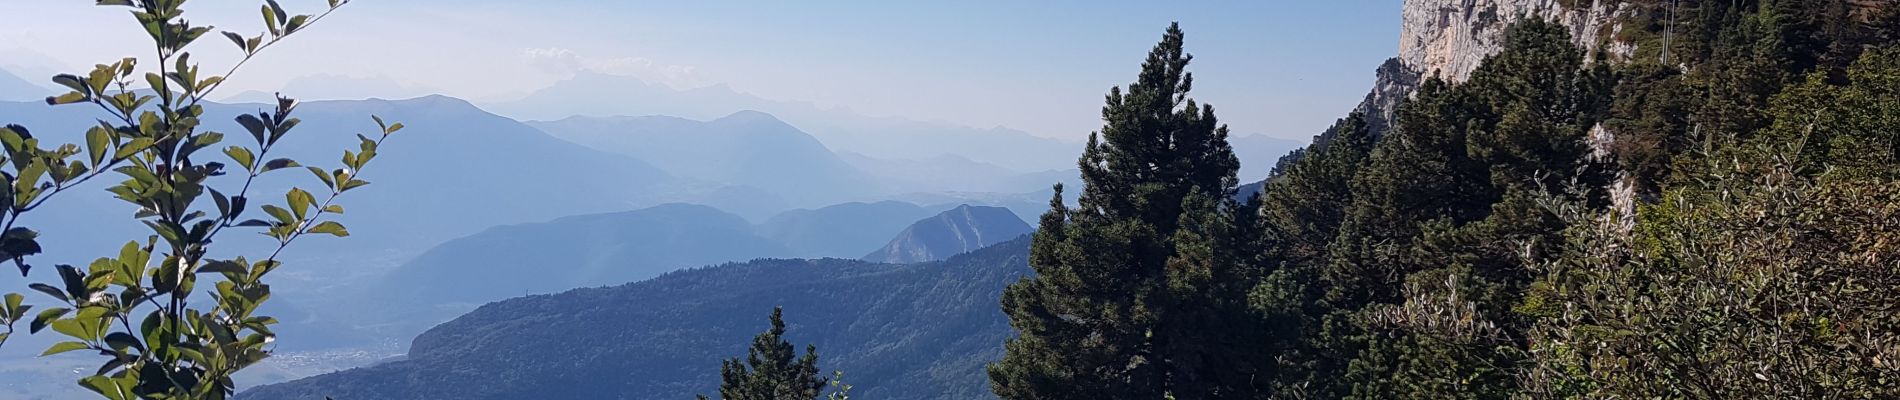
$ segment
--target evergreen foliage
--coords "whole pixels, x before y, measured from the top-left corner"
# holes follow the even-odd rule
[[[1532,19],[1507,29],[1502,47],[1460,84],[1429,77],[1399,109],[1390,129],[1373,135],[1363,115],[1342,119],[1319,142],[1280,162],[1254,203],[1201,204],[1196,196],[1155,196],[1198,180],[1141,181],[1111,166],[1148,165],[1129,145],[1155,149],[1168,141],[1091,143],[1083,158],[1086,189],[1080,210],[1053,204],[1034,245],[1036,276],[1010,289],[1003,302],[1021,336],[990,372],[998,394],[1008,399],[1285,397],[1290,398],[1887,398],[1900,386],[1890,308],[1880,305],[1895,288],[1893,188],[1900,148],[1900,52],[1892,49],[1891,9],[1855,12],[1841,2],[1684,2],[1671,27],[1670,57],[1590,63],[1561,24]],[[1180,379],[1189,368],[1245,372],[1257,380],[1237,387],[1220,380]],[[1226,349],[1247,359],[1203,359],[1171,340],[1196,340],[1203,349],[1250,342],[1251,349]],[[1221,334],[1249,335],[1250,340],[1168,330],[1191,319],[1222,320]],[[1128,132],[1133,120],[1109,111],[1107,132]],[[1225,307],[1234,289],[1245,291],[1247,310]],[[1190,154],[1173,165],[1216,165]],[[1257,278],[1252,287],[1212,281]],[[1144,267],[1165,256],[1167,268]],[[1157,215],[1180,214],[1173,226]]]
[[[1005,357],[989,368],[997,395],[1009,399],[1192,398],[1247,398],[1260,395],[1270,357],[1252,341],[1259,325],[1226,317],[1246,314],[1245,295],[1260,276],[1240,260],[1247,256],[1234,245],[1240,219],[1252,220],[1233,199],[1238,162],[1212,109],[1187,97],[1193,82],[1180,28],[1174,24],[1150,52],[1134,84],[1110,90],[1102,115],[1106,125],[1091,138],[1079,163],[1085,187],[1078,208],[1069,209],[1060,202],[1060,187],[1036,234],[1030,261],[1038,275],[1011,286],[1002,299],[1003,308],[1021,335],[1007,344]]]
[[[821,390],[833,381],[821,375],[817,366],[816,347],[809,345],[802,356],[798,355],[794,346],[784,339],[785,325],[782,319],[782,308],[775,307],[770,317],[771,327],[754,338],[745,358],[732,358],[722,363],[721,370],[722,382],[719,389],[720,398],[726,400],[817,400]],[[708,397],[700,396],[702,400]]]

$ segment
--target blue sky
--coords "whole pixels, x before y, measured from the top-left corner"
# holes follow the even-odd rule
[[[256,61],[232,83],[232,90],[279,90],[299,80],[362,91],[361,96],[395,97],[436,91],[481,102],[514,99],[584,69],[638,77],[683,88],[720,84],[770,99],[808,101],[870,114],[945,121],[980,127],[1007,126],[1046,136],[1078,138],[1099,127],[1099,107],[1108,87],[1131,81],[1143,56],[1170,21],[1180,21],[1195,59],[1196,97],[1213,105],[1236,132],[1304,139],[1344,114],[1369,88],[1374,67],[1397,51],[1399,0],[1194,2],[1050,1],[641,1],[357,0],[335,16]],[[0,2],[0,67],[31,76],[151,51],[111,41],[138,36],[122,11],[92,6],[88,0],[9,0]],[[254,32],[257,0],[192,0],[188,8],[196,21]],[[222,40],[199,43],[197,59],[216,65],[233,55]],[[321,6],[322,0],[282,0],[293,11]]]

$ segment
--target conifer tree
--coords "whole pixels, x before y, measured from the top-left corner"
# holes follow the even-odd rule
[[[1397,129],[1382,140],[1352,183],[1351,202],[1316,284],[1326,289],[1317,312],[1321,329],[1304,345],[1322,356],[1351,358],[1312,361],[1317,368],[1345,368],[1313,375],[1342,378],[1314,390],[1324,397],[1403,398],[1446,396],[1457,398],[1501,398],[1510,396],[1514,385],[1507,366],[1514,362],[1515,334],[1525,324],[1513,309],[1532,277],[1516,260],[1548,252],[1534,244],[1553,242],[1563,225],[1533,201],[1540,196],[1567,194],[1566,187],[1600,188],[1604,182],[1588,158],[1585,136],[1606,107],[1610,87],[1599,68],[1586,68],[1566,29],[1552,22],[1528,21],[1507,30],[1504,51],[1490,58],[1461,85],[1432,79],[1400,110]]]
[[[724,362],[721,369],[722,382],[719,390],[722,400],[812,400],[818,398],[821,392],[832,381],[818,373],[816,347],[808,345],[803,357],[796,354],[795,347],[784,339],[785,325],[782,319],[782,308],[775,308],[770,317],[771,328],[755,337],[745,359],[733,358]]]
[[[1266,318],[1271,331],[1262,343],[1281,350],[1277,394],[1307,393],[1311,382],[1324,379],[1335,367],[1323,364],[1327,360],[1341,357],[1319,355],[1324,349],[1307,346],[1299,339],[1323,335],[1325,309],[1318,304],[1325,288],[1318,284],[1319,265],[1327,259],[1327,249],[1337,236],[1346,205],[1352,204],[1351,181],[1369,156],[1374,143],[1371,126],[1362,114],[1356,113],[1337,122],[1327,135],[1331,140],[1304,148],[1305,155],[1285,167],[1285,173],[1268,182],[1259,201],[1259,247],[1263,253],[1256,261],[1270,271],[1250,295],[1250,306]]]
[[[1173,24],[1147,57],[1136,83],[1109,91],[1103,112],[1104,128],[1091,136],[1079,164],[1085,186],[1078,209],[1067,209],[1057,194],[1033,241],[1031,263],[1038,274],[1009,287],[1001,304],[1020,336],[1008,342],[1005,357],[989,369],[993,390],[1004,399],[1207,398],[1252,398],[1268,380],[1261,365],[1271,364],[1256,341],[1257,324],[1249,319],[1243,299],[1258,277],[1235,249],[1236,210],[1245,209],[1234,200],[1238,162],[1211,108],[1187,98],[1193,78],[1185,69],[1192,57],[1183,51],[1183,33]]]

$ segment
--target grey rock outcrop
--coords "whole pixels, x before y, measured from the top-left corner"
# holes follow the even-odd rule
[[[1487,57],[1501,51],[1504,30],[1515,22],[1528,18],[1540,18],[1557,22],[1570,28],[1572,36],[1579,46],[1588,49],[1598,48],[1600,38],[1609,37],[1622,28],[1617,24],[1622,8],[1619,1],[1597,0],[1407,0],[1403,5],[1399,58],[1404,65],[1427,76],[1435,73],[1449,81],[1462,81]],[[1603,46],[1611,51],[1612,57],[1625,56],[1634,50],[1630,45]]]

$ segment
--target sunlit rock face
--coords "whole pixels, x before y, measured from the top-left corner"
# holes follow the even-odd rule
[[[1528,18],[1541,18],[1558,22],[1570,28],[1572,36],[1583,48],[1597,48],[1597,39],[1620,28],[1617,24],[1621,2],[1613,0],[1407,0],[1404,4],[1398,59],[1406,66],[1427,76],[1435,73],[1450,81],[1462,81],[1487,57],[1500,51],[1504,30],[1513,23]],[[1625,46],[1606,46],[1614,56],[1631,54],[1632,49]]]

